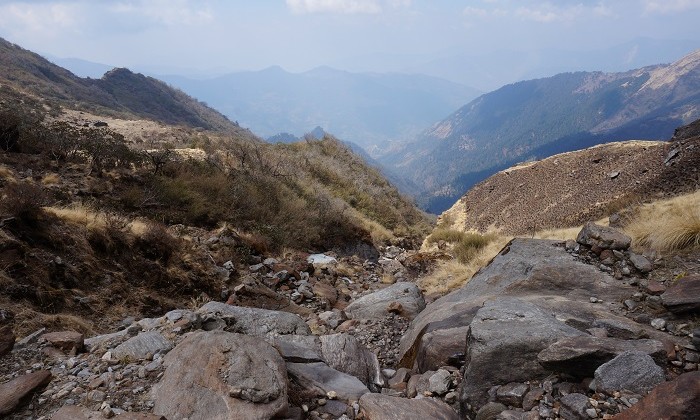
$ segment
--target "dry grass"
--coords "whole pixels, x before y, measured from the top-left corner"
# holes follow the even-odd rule
[[[0,165],[0,178],[10,180],[15,180],[12,170],[3,165]]]
[[[633,246],[638,249],[648,248],[661,252],[666,252],[683,249],[700,248],[700,190],[694,193],[646,204],[638,208],[635,215],[624,229],[633,239]]]
[[[16,313],[14,330],[18,337],[23,337],[43,327],[47,328],[48,331],[57,331],[70,330],[82,333],[87,337],[92,335],[96,332],[94,326],[83,318],[76,316],[64,314],[45,314],[25,307]]]
[[[90,231],[98,230],[103,231],[111,227],[122,227],[127,231],[137,237],[141,237],[148,232],[150,224],[142,219],[128,220],[120,216],[95,210],[89,206],[81,203],[74,203],[65,207],[43,207],[46,211],[53,214],[66,222],[81,226],[83,226]]]
[[[490,242],[476,252],[468,262],[463,263],[456,259],[439,263],[435,270],[430,274],[418,280],[419,287],[427,294],[444,294],[466,284],[477,271],[489,263],[512,238],[501,236],[493,236]]]
[[[60,178],[58,174],[54,173],[49,173],[44,176],[41,180],[41,184],[46,186],[59,184],[60,180]]]

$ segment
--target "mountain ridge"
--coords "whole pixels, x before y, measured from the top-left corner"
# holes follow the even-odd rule
[[[664,140],[670,138],[675,127],[685,124],[700,116],[700,50],[669,65],[651,66],[622,73],[584,72],[564,73],[548,78],[518,82],[479,97],[428,129],[413,143],[405,146],[399,154],[379,159],[388,169],[405,174],[423,189],[418,201],[430,211],[438,213],[448,207],[471,186],[496,172],[521,161],[543,158],[552,154],[579,149],[597,144],[630,139]],[[653,88],[662,80],[666,81],[662,88]]]

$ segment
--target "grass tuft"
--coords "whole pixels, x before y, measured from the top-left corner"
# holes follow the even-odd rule
[[[700,190],[694,193],[644,205],[637,210],[635,215],[625,227],[625,232],[632,237],[634,246],[638,248],[647,248],[662,252],[696,248],[700,248]]]

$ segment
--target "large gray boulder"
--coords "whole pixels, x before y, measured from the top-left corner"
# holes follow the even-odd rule
[[[414,283],[406,282],[398,282],[388,287],[364,296],[356,300],[346,307],[345,311],[349,318],[354,319],[382,319],[389,314],[388,308],[390,304],[396,302],[400,304],[402,309],[401,314],[410,319],[415,318],[425,307],[425,301],[421,291]]]
[[[539,353],[537,357],[540,364],[547,369],[552,371],[561,372],[580,377],[592,377],[597,368],[617,356],[628,351],[639,351],[650,356],[660,363],[666,362],[667,354],[664,345],[660,341],[648,339],[634,340],[623,340],[612,338],[599,338],[587,335],[566,337],[557,341]]]
[[[541,351],[562,338],[582,335],[582,333],[558,320],[549,313],[530,303],[514,298],[506,297],[487,302],[476,314],[471,324],[467,340],[464,380],[460,392],[460,402],[464,413],[473,414],[488,401],[488,390],[495,385],[503,385],[513,382],[521,382],[546,377],[550,372],[538,363],[537,356]]]
[[[301,335],[311,335],[310,327],[297,315],[287,312],[236,306],[214,301],[207,303],[196,311],[202,316],[204,329],[225,329],[231,332],[262,337],[292,334]]]
[[[641,394],[645,394],[666,380],[663,369],[655,364],[654,360],[648,355],[642,352],[629,351],[621,354],[610,361],[600,366],[595,372],[595,383],[597,392],[604,392],[611,394],[615,391],[619,391],[626,390]]]
[[[354,337],[348,334],[338,333],[340,334],[326,335],[320,337],[323,358],[330,367],[353,376],[361,380],[367,386],[381,388],[384,384],[383,375],[376,355],[368,349]]]
[[[165,357],[164,364],[166,368],[161,380],[152,389],[150,398],[155,402],[153,412],[171,420],[182,419],[267,419],[286,414],[288,408],[287,395],[287,379],[284,361],[275,349],[261,338],[220,331],[199,331],[189,335]]]
[[[446,364],[449,357],[463,352],[468,328],[475,314],[487,300],[499,296],[512,296],[527,300],[556,314],[559,319],[570,320],[584,328],[590,328],[595,319],[611,316],[604,306],[590,303],[590,296],[600,296],[611,302],[629,297],[637,289],[623,284],[592,266],[578,261],[566,251],[562,242],[536,239],[514,239],[487,266],[483,268],[463,287],[433,302],[413,320],[400,345],[401,366],[422,371],[434,370]]]
[[[143,332],[119,345],[112,351],[112,357],[118,359],[126,359],[133,360],[144,359],[157,353],[164,353],[172,349],[172,343],[157,331]]]
[[[408,399],[373,393],[364,395],[359,399],[360,411],[366,420],[399,420],[422,419],[449,420],[456,420],[460,418],[455,411],[446,404],[439,400],[427,398],[421,399]]]

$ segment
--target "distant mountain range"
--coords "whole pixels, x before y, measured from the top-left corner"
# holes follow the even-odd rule
[[[559,74],[553,77],[516,83],[481,96],[424,132],[414,143],[407,145],[398,153],[383,157],[380,162],[391,171],[407,177],[420,188],[419,203],[432,212],[439,213],[450,206],[473,185],[489,176],[518,162],[546,157],[561,152],[576,150],[598,144],[627,139],[669,139],[675,128],[700,117],[700,49],[672,64],[647,67],[622,73],[583,72]]]
[[[271,67],[260,71],[234,73],[212,79],[198,80],[175,76],[158,76],[163,80],[206,102],[243,126],[264,137],[269,137],[285,132],[299,137],[317,126],[321,126],[338,137],[359,145],[376,157],[392,142],[407,140],[414,137],[428,126],[482,93],[475,89],[441,79],[422,75],[396,74],[352,73],[324,67],[297,74],[288,72],[279,67]]]

